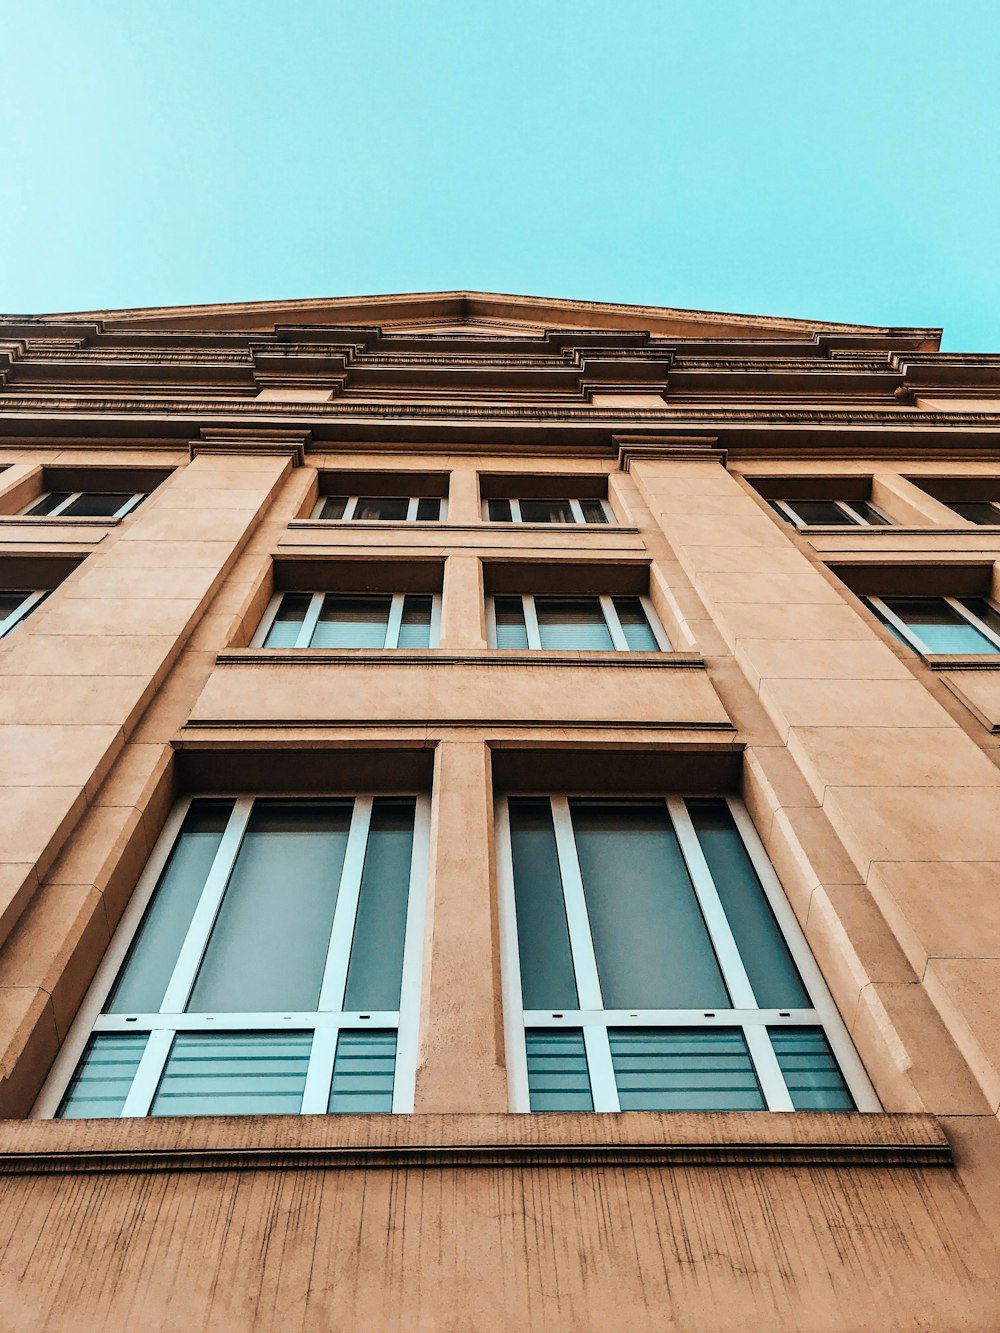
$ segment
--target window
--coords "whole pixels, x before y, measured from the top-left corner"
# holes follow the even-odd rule
[[[447,513],[447,500],[432,496],[339,496],[329,495],[321,497],[313,513],[314,518],[329,520],[374,521],[394,522],[437,521],[444,519]]]
[[[55,517],[101,518],[121,518],[136,508],[146,497],[147,492],[75,491],[50,491],[24,511],[25,515]]]
[[[420,593],[374,594],[306,592],[296,591],[276,594],[253,640],[253,645],[271,648],[428,648],[437,646],[440,626],[440,596]]]
[[[524,594],[520,595],[494,595],[489,602],[489,629],[491,646],[500,649],[554,649],[622,651],[671,651],[671,646],[647,597],[626,595],[598,596],[556,596]]]
[[[769,500],[771,507],[785,520],[797,525],[878,526],[891,525],[892,520],[872,503],[865,500],[794,499],[790,500]]]
[[[621,799],[512,796],[498,808],[506,1031],[513,1110],[670,1110],[677,1111],[878,1109],[878,1103],[742,805],[722,798]]]
[[[1000,611],[992,601],[983,597],[917,596],[869,596],[865,599],[875,613],[895,637],[920,654],[939,654],[984,655],[1000,653]]]
[[[1000,501],[978,501],[960,502],[949,502],[949,507],[961,517],[978,525],[1000,525]]]
[[[48,591],[5,590],[0,592],[0,640],[5,637],[49,595]]]
[[[483,518],[493,522],[505,522],[547,524],[593,524],[606,525],[612,522],[613,518],[605,501],[596,498],[582,499],[539,499],[487,498],[483,503]]]
[[[176,810],[153,855],[36,1109],[62,1118],[287,1113],[412,1111],[427,833],[426,801],[412,796],[359,796],[355,798],[196,798]]]

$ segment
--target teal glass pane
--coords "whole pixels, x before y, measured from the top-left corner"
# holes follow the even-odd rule
[[[528,643],[521,598],[517,596],[495,596],[494,601],[494,608],[496,627],[496,645],[498,649],[527,649]]]
[[[1000,525],[1000,509],[996,505],[986,501],[977,502],[960,502],[950,503],[949,507],[962,517],[979,525]]]
[[[574,518],[572,508],[568,500],[548,500],[522,499],[520,503],[521,519],[523,523],[574,523]]]
[[[413,799],[378,798],[374,800],[361,882],[358,908],[346,984],[344,1007],[347,1011],[398,1010],[399,1006],[413,843],[415,804]]]
[[[856,1107],[822,1028],[783,1027],[767,1029],[795,1110],[800,1111],[854,1111]]]
[[[585,500],[579,501],[586,523],[607,525],[609,521],[601,500]]]
[[[327,594],[310,645],[320,648],[384,648],[387,626],[392,597],[385,595],[342,595]]]
[[[605,1009],[726,1007],[730,1000],[664,801],[600,801],[576,799],[569,802]]]
[[[535,597],[535,607],[542,649],[591,651],[596,650],[612,650],[614,645],[597,597]]]
[[[726,802],[720,799],[687,800],[687,808],[759,1006],[763,1008],[811,1008],[812,1004]]]
[[[430,648],[432,604],[432,596],[408,594],[404,599],[404,607],[399,631],[398,648]]]
[[[372,1031],[343,1031],[339,1034],[328,1108],[329,1113],[391,1113],[394,1081],[397,1035],[395,1031],[376,1030]]]
[[[578,1001],[550,804],[548,800],[519,798],[509,800],[509,813],[520,969],[523,1005],[526,1010],[577,1009]]]
[[[582,1030],[530,1030],[525,1033],[530,1108],[532,1112],[555,1111],[593,1111],[593,1102]]]
[[[325,499],[318,518],[335,520],[344,518],[348,497],[342,496],[330,496]]]
[[[100,1034],[90,1039],[57,1113],[57,1118],[103,1118],[120,1116],[148,1039],[148,1033]]]
[[[402,521],[406,520],[409,503],[409,497],[359,497],[354,517],[357,521]]]
[[[620,1106],[623,1111],[713,1111],[764,1110],[767,1106],[741,1029],[680,1028],[662,1029],[621,1028],[608,1030]]]
[[[929,653],[954,654],[997,654],[1000,649],[974,626],[960,616],[943,598],[887,597],[882,599],[887,607],[915,632]],[[963,599],[963,603],[976,602],[982,599]]]
[[[285,593],[279,605],[278,611],[265,638],[263,647],[294,647],[312,599],[312,594],[307,592]]]
[[[27,509],[26,514],[34,516],[44,516],[49,514],[70,497],[71,492],[65,492],[53,491],[44,496],[36,503]]]
[[[317,1006],[344,861],[352,808],[352,800],[299,801],[257,800],[254,807],[187,1006],[187,1012],[229,1013],[315,1010]]]
[[[229,1033],[181,1033],[176,1036],[150,1110],[152,1116],[295,1114],[300,1113],[312,1038],[312,1032],[259,1032]]]
[[[112,493],[94,492],[84,492],[62,512],[61,517],[113,517],[132,497],[133,492]]]
[[[659,651],[659,645],[651,628],[640,598],[634,597],[616,596],[613,600],[630,651]]]
[[[192,803],[128,955],[105,1007],[105,1013],[134,1014],[158,1011],[193,915],[217,852],[233,806],[233,801],[197,800]]]

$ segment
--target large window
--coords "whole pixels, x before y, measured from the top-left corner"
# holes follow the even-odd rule
[[[50,491],[26,509],[24,513],[31,516],[92,518],[121,518],[136,508],[146,497],[146,492],[75,491]]]
[[[891,525],[892,520],[874,504],[866,500],[802,499],[770,500],[771,507],[784,519],[798,526],[824,525],[845,526],[878,526]]]
[[[880,619],[899,640],[920,654],[989,655],[1000,653],[1000,610],[988,599],[981,597],[868,596],[866,600]]]
[[[328,495],[321,497],[314,510],[313,517],[317,519],[367,522],[393,522],[438,521],[446,517],[447,501],[439,497],[415,496]]]
[[[495,595],[489,599],[488,613],[490,645],[499,649],[543,649],[627,651],[669,651],[671,646],[647,597],[632,595],[555,596],[525,594],[521,595]]]
[[[425,799],[409,795],[341,798],[198,798],[177,809],[156,849],[38,1104],[37,1114],[69,1118],[412,1110],[416,1050],[419,962],[427,852]]]
[[[498,810],[506,1034],[513,1111],[580,1111],[871,1110],[879,1106],[745,811],[738,802],[717,798],[615,799],[610,798],[510,797]]]
[[[606,525],[613,521],[610,511],[605,501],[598,498],[570,499],[544,499],[491,497],[483,501],[483,516],[487,521],[541,524],[593,524]]]
[[[437,646],[440,626],[440,596],[420,593],[396,594],[345,594],[295,591],[276,594],[253,639],[253,645],[271,648],[425,648]]]
[[[0,592],[0,640],[5,637],[49,595],[48,590],[40,591],[4,590]]]

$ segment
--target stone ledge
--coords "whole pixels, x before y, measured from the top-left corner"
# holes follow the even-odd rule
[[[252,648],[227,650],[217,654],[216,662],[222,666],[281,666],[352,665],[393,666],[401,665],[442,666],[532,667],[544,665],[561,667],[644,668],[697,670],[705,669],[705,659],[701,654],[688,652],[555,651],[535,650],[485,650],[480,653],[457,654],[435,649],[331,649],[317,648],[285,649]]]

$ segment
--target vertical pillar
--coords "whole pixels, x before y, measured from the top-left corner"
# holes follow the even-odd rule
[[[0,514],[9,515],[19,514],[38,494],[41,485],[42,465],[31,463],[15,463],[0,471]]]
[[[486,648],[481,565],[478,556],[452,553],[445,562],[440,648],[454,651],[480,651]]]
[[[481,514],[477,468],[466,464],[453,467],[450,476],[448,507],[448,522],[456,524],[470,524],[480,522]]]
[[[950,527],[961,526],[975,527],[918,486],[897,473],[876,473],[872,480],[872,500],[900,523],[916,526],[945,525]]]

